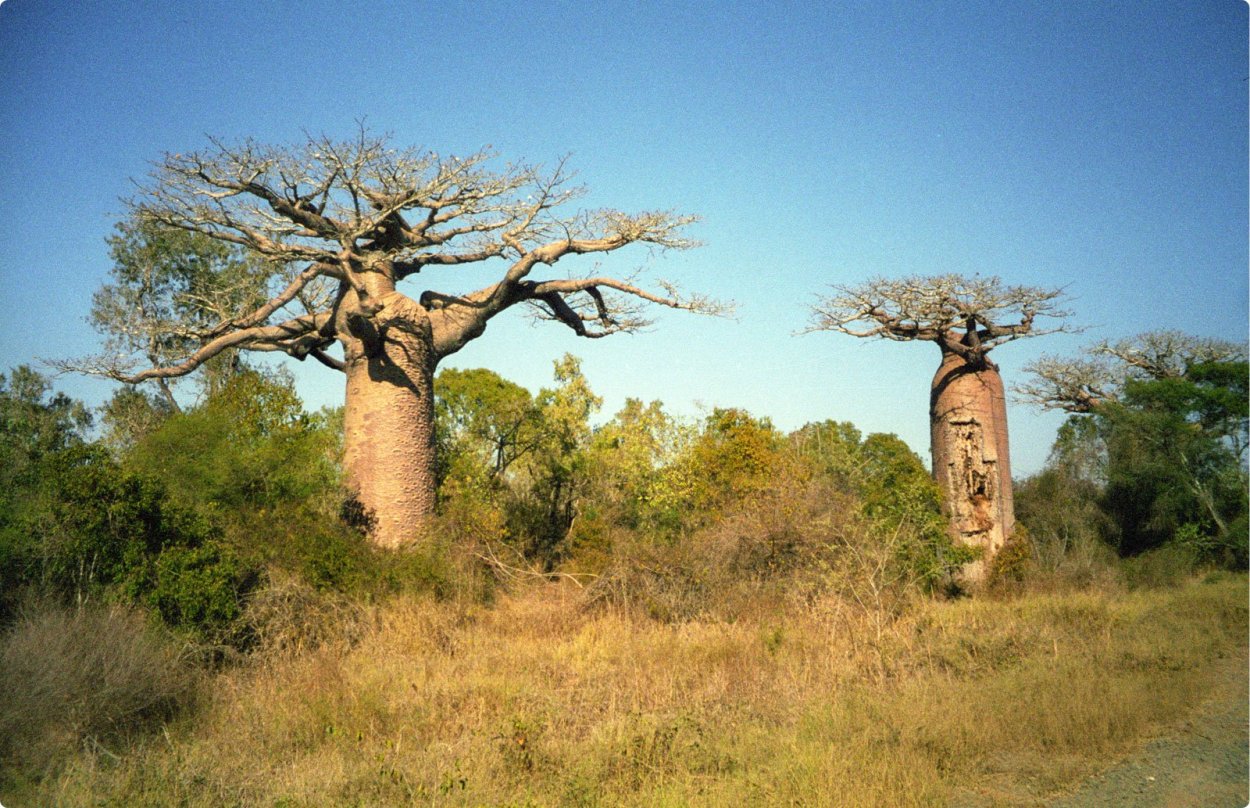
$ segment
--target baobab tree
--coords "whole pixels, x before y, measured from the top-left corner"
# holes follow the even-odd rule
[[[535,276],[569,256],[612,252],[633,244],[680,250],[695,244],[683,234],[696,217],[664,211],[568,210],[582,194],[562,160],[550,170],[515,163],[499,167],[489,150],[459,157],[397,147],[363,130],[346,142],[315,136],[294,147],[268,147],[249,141],[233,146],[214,139],[205,151],[166,155],[129,205],[134,221],[194,234],[239,250],[241,267],[265,267],[261,297],[217,295],[208,320],[189,282],[173,289],[173,312],[196,311],[197,317],[145,317],[143,311],[131,310],[137,345],[187,346],[178,357],[151,350],[66,363],[131,384],[183,377],[228,350],[282,352],[300,360],[309,357],[346,376],[344,468],[347,484],[373,519],[373,541],[389,548],[410,541],[435,507],[433,378],[439,362],[483,334],[492,317],[521,304],[538,318],[562,324],[581,337],[596,338],[646,327],[645,304],[712,313],[717,305],[700,296],[684,296],[668,283],[649,289],[632,280],[596,275]],[[487,274],[475,291],[401,291],[400,284],[437,271],[450,273],[452,288],[473,288],[472,271]],[[235,299],[253,304],[224,310],[218,304]]]
[[[962,576],[971,586],[983,581],[989,562],[1013,532],[1014,516],[1004,389],[997,365],[989,357],[989,351],[1006,342],[1064,329],[1062,324],[1050,329],[1039,328],[1038,317],[1062,318],[1068,313],[1060,309],[1062,290],[1004,285],[1000,279],[943,275],[893,280],[878,278],[853,286],[836,286],[813,306],[813,322],[809,330],[832,330],[858,337],[906,341],[921,340],[938,344],[942,359],[931,384],[930,417],[933,474],[941,490],[952,534],[956,541],[982,550],[981,558],[965,566]]]

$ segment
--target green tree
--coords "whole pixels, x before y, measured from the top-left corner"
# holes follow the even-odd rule
[[[1202,363],[1189,369],[1185,377],[1127,381],[1120,401],[1105,404],[1096,411],[1103,424],[1108,453],[1107,485],[1104,495],[1106,506],[1120,528],[1120,552],[1131,554],[1166,543],[1184,529],[1201,551],[1238,566],[1246,566],[1246,472],[1238,452],[1245,446],[1246,416],[1247,362]]]
[[[1069,359],[1045,357],[1029,367],[1034,379],[1018,391],[1038,405],[1093,417],[1105,458],[1100,504],[1115,524],[1114,540],[1122,554],[1134,554],[1181,538],[1207,557],[1240,567],[1246,566],[1247,520],[1245,448],[1247,444],[1247,389],[1250,373],[1244,345],[1161,330],[1091,347],[1083,358]]]
[[[638,529],[654,524],[656,503],[663,495],[661,489],[665,467],[675,459],[689,430],[664,411],[662,402],[657,400],[644,405],[639,399],[628,398],[619,412],[607,423],[596,429],[591,440],[589,468],[593,476],[594,496],[597,507],[606,511],[606,516],[632,529]]]
[[[160,480],[181,503],[207,508],[215,517],[228,521],[264,515],[258,512],[281,507],[289,510],[301,504],[314,511],[333,512],[337,487],[337,437],[322,418],[306,413],[289,376],[249,370],[236,374],[198,406],[167,418],[162,425],[138,442],[126,458],[127,467]]]
[[[89,421],[86,409],[63,394],[53,393],[46,379],[22,366],[12,373],[12,384],[0,374],[0,454],[4,488],[0,492],[0,616],[7,616],[24,591],[74,604],[101,598],[121,598],[153,607],[169,623],[218,640],[230,633],[241,611],[241,600],[256,581],[256,574],[217,542],[218,532],[190,509],[173,502],[157,480],[125,471],[107,450],[84,439],[83,432]],[[172,573],[173,568],[192,569],[180,560],[194,559],[195,576]]]
[[[791,447],[834,488],[850,495],[859,512],[874,528],[878,534],[892,537],[895,561],[926,586],[935,586],[949,579],[960,566],[975,557],[968,547],[956,547],[950,537],[948,523],[941,510],[941,493],[922,461],[901,439],[892,434],[873,433],[862,439],[860,431],[849,422],[823,421],[806,425],[790,435]]]
[[[763,490],[776,480],[794,471],[788,465],[784,439],[767,418],[757,418],[739,408],[715,408],[690,435],[684,437],[674,457],[663,469],[654,487],[651,503],[651,521],[659,531],[670,535],[707,525],[739,502]]]
[[[126,386],[118,389],[100,409],[100,418],[103,428],[103,442],[119,456],[126,454],[144,438],[156,430],[174,410],[169,399],[146,391],[139,387]]]
[[[133,357],[133,362],[156,366],[166,365],[198,348],[197,334],[216,329],[242,311],[254,310],[268,299],[267,280],[272,269],[235,245],[196,231],[165,226],[150,218],[135,216],[118,224],[108,242],[112,259],[111,280],[94,294],[90,320],[106,338],[106,353],[111,356]],[[228,350],[206,366],[203,382],[206,391],[216,389],[237,365],[237,354]],[[166,410],[177,411],[180,405],[173,394],[170,377],[153,377]]]
[[[52,393],[51,385],[46,378],[25,364],[12,370],[9,376],[0,373],[0,503],[31,482],[40,461],[47,455],[84,442],[85,432],[92,422],[89,411],[80,403],[61,393]]]
[[[588,449],[592,432],[590,420],[602,405],[602,400],[594,393],[582,372],[580,359],[566,353],[554,366],[555,387],[542,389],[535,398],[542,440],[526,460],[523,479],[527,485],[516,492],[510,520],[514,525],[514,534],[527,536],[526,554],[541,561],[547,569],[554,568],[566,551],[565,542],[587,489],[589,474]]]
[[[0,374],[0,617],[6,615],[21,587],[43,578],[38,568],[40,527],[49,501],[57,497],[53,481],[49,479],[48,466],[57,454],[86,445],[84,434],[91,421],[89,412],[82,404],[61,393],[53,393],[47,378],[25,365],[13,369],[9,375]]]
[[[492,481],[501,482],[508,470],[515,462],[536,450],[544,440],[540,408],[528,390],[486,369],[448,369],[441,371],[435,380],[436,420],[441,468],[444,477],[458,467],[462,476],[473,476],[472,467]]]
[[[1115,543],[1115,526],[1101,505],[1107,476],[1107,448],[1097,420],[1091,416],[1074,415],[1061,425],[1045,467],[1039,472],[1017,484],[1017,508],[1021,522],[1027,527],[1036,559],[1044,570],[1055,571],[1073,559],[1086,563],[1105,554],[1106,542]]]

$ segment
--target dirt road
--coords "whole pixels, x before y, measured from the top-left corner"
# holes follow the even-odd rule
[[[1248,762],[1248,727],[1250,720],[1247,667],[1245,656],[1222,661],[1220,683],[1210,696],[1189,718],[1170,733],[1154,740],[1113,767],[1088,781],[1074,794],[1052,803],[1053,808],[1115,808],[1119,806],[1138,808],[1241,808],[1250,803],[1250,766]]]

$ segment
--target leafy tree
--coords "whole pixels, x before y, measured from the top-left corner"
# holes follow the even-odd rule
[[[1120,527],[1120,550],[1130,554],[1168,542],[1189,524],[1192,538],[1209,537],[1202,549],[1236,565],[1245,566],[1246,473],[1237,452],[1245,443],[1247,363],[1211,363],[1193,366],[1187,377],[1127,381],[1121,401],[1098,407],[1108,449],[1108,476],[1105,494],[1106,507]],[[1229,528],[1234,521],[1237,529],[1235,536]]]
[[[196,408],[168,417],[161,426],[138,442],[126,458],[127,467],[161,480],[181,503],[209,508],[218,518],[233,519],[263,510],[308,503],[312,509],[329,510],[333,505],[326,501],[337,489],[336,438],[317,417],[306,414],[289,376],[249,370],[239,372]]]
[[[483,475],[494,481],[500,481],[515,462],[536,450],[544,439],[540,408],[528,390],[486,369],[449,369],[442,370],[435,380],[436,412],[441,464],[445,476],[452,467],[467,462],[480,468]]]
[[[547,568],[553,568],[563,553],[565,540],[577,514],[579,505],[587,489],[588,473],[587,451],[591,436],[590,419],[602,404],[602,399],[595,395],[581,370],[580,359],[567,354],[553,364],[556,386],[542,389],[535,399],[542,439],[536,451],[528,457],[525,466],[528,487],[514,503],[512,518],[515,533],[529,537],[525,553],[542,561]]]
[[[1086,416],[1074,416],[1061,426],[1045,467],[1041,471],[1016,485],[1017,510],[1020,520],[1028,529],[1035,556],[1044,569],[1054,571],[1075,555],[1087,560],[1108,540],[1114,540],[1115,526],[1101,506],[1107,474],[1107,450],[1096,419]]]
[[[733,408],[716,408],[702,420],[699,430],[684,441],[678,453],[662,472],[652,497],[653,521],[662,531],[670,534],[706,525],[731,506],[762,491],[780,474],[790,472],[784,439],[767,418],[756,418],[744,410]]]
[[[1066,317],[1059,304],[1062,290],[1004,285],[1000,279],[946,275],[893,280],[877,278],[855,286],[840,286],[813,307],[814,319],[810,330],[833,330],[859,337],[936,343],[941,352],[941,364],[931,383],[930,414],[933,474],[941,488],[952,531],[962,543],[982,550],[982,560],[968,565],[963,574],[972,584],[984,578],[990,560],[1012,534],[1014,519],[1005,398],[998,367],[989,357],[990,351],[1003,343],[1060,330],[1065,327],[1038,330],[1038,317]]]
[[[1194,367],[1205,364],[1244,361],[1247,357],[1246,346],[1228,341],[1196,336],[1173,330],[1162,330],[1143,333],[1116,341],[1105,340],[1088,347],[1077,357],[1044,356],[1026,366],[1029,377],[1013,389],[1020,397],[1043,409],[1056,409],[1078,414],[1093,412],[1101,403],[1119,401],[1128,380],[1157,380],[1187,378]]]
[[[835,488],[851,494],[861,514],[874,524],[879,533],[892,536],[898,562],[927,586],[935,586],[949,579],[954,571],[975,556],[970,548],[953,546],[941,508],[941,493],[921,460],[900,438],[891,434],[873,433],[862,439],[860,431],[849,422],[824,421],[808,424],[791,434],[790,441],[796,452],[815,467]]]
[[[614,518],[633,529],[641,528],[653,522],[655,503],[659,497],[665,466],[674,460],[688,431],[664,411],[662,402],[657,400],[644,405],[639,399],[628,398],[619,412],[607,423],[595,430],[591,441],[589,467],[594,477],[597,504],[610,510]]]
[[[1247,389],[1250,371],[1244,346],[1168,331],[1151,332],[1114,343],[1098,343],[1079,359],[1043,358],[1030,367],[1034,378],[1019,391],[1041,407],[1066,410],[1094,420],[1106,459],[1101,504],[1116,525],[1116,542],[1121,552],[1130,555],[1184,537],[1206,556],[1245,567],[1247,537],[1245,448],[1247,443]]]
[[[0,616],[7,612],[19,587],[37,575],[31,571],[37,557],[38,543],[34,528],[40,521],[38,516],[49,498],[54,496],[48,477],[47,466],[58,453],[85,445],[84,433],[92,419],[84,406],[61,393],[53,393],[47,378],[25,365],[13,369],[9,375],[0,374],[0,579]]]
[[[591,482],[592,473],[588,456],[592,434],[590,419],[602,404],[583,375],[578,358],[567,354],[554,364],[555,387],[543,389],[536,395],[488,370],[445,370],[436,378],[438,424],[443,467],[442,496],[445,507],[479,509],[499,508],[506,512],[509,534],[520,543],[521,553],[551,569],[565,552],[565,540]]]
[[[0,450],[4,453],[0,461],[0,471],[6,483],[22,477],[32,465],[48,454],[82,443],[85,431],[91,424],[90,412],[82,405],[62,393],[52,394],[49,380],[28,366],[22,365],[12,370],[8,377],[0,372]],[[5,485],[5,490],[11,490],[13,485]]]
[[[252,288],[252,268],[264,268],[263,302],[233,297],[210,317],[176,310],[154,341],[135,341],[129,357],[73,363],[79,368],[131,383],[182,377],[231,350],[280,351],[301,360],[309,356],[346,374],[344,468],[349,486],[375,518],[374,540],[387,547],[407,543],[435,507],[436,467],[433,380],[439,362],[480,336],[493,316],[521,304],[541,319],[559,322],[585,338],[636,330],[648,323],[638,308],[645,303],[708,312],[717,310],[707,299],[683,296],[665,285],[658,293],[613,277],[534,276],[539,270],[571,256],[615,251],[633,244],[679,249],[694,245],[682,232],[695,219],[662,211],[628,214],[613,210],[564,212],[581,193],[562,162],[549,172],[521,164],[495,168],[487,151],[459,157],[399,149],[363,131],[347,143],[318,137],[292,148],[270,148],[249,141],[234,147],[215,141],[207,151],[167,155],[132,207],[134,227],[168,227],[244,251],[247,268],[219,276],[226,289]],[[467,294],[429,290],[410,296],[399,290],[401,282],[449,268],[458,278],[475,268],[487,272],[486,284]],[[117,312],[133,311],[143,302],[117,295]],[[329,352],[336,343],[343,350],[341,359]]]
[[[232,634],[244,598],[257,581],[256,573],[217,542],[218,534],[211,525],[190,510],[173,503],[156,480],[125,472],[102,446],[72,441],[38,455],[28,468],[30,473],[14,479],[0,521],[0,613],[11,611],[20,593],[28,589],[73,604],[101,598],[121,598],[153,606],[167,622],[218,641]],[[180,560],[194,559],[195,575],[181,574],[190,571]],[[4,448],[13,448],[6,434]],[[56,397],[51,401],[63,403],[68,399]]]
[[[137,216],[118,224],[109,240],[112,282],[103,286],[94,294],[91,319],[96,328],[107,337],[106,350],[112,355],[138,358],[155,368],[170,364],[198,347],[197,335],[234,316],[235,312],[255,309],[267,300],[266,278],[272,270],[237,246],[196,231],[168,227],[153,219]],[[234,368],[235,354],[230,350],[206,366],[205,385],[210,391]],[[176,412],[180,408],[171,388],[171,376],[156,376],[151,379],[157,386],[166,409]]]
[[[126,386],[118,389],[100,409],[100,419],[104,428],[103,442],[119,455],[124,455],[144,438],[156,430],[174,410],[168,398],[147,392],[139,387]]]

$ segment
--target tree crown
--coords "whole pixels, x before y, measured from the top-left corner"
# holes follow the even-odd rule
[[[129,205],[130,217],[114,240],[115,282],[96,295],[95,323],[111,336],[110,355],[61,365],[130,382],[181,376],[228,349],[281,351],[300,359],[310,356],[341,370],[344,363],[325,352],[335,341],[376,332],[399,313],[410,321],[413,310],[394,305],[395,284],[436,268],[461,271],[496,264],[493,281],[466,295],[427,289],[415,296],[421,319],[429,318],[435,358],[449,355],[483,332],[487,320],[515,304],[525,304],[537,318],[558,321],[586,338],[646,328],[645,303],[718,314],[724,307],[702,296],[684,296],[666,282],[649,291],[631,280],[608,277],[533,277],[536,271],[571,255],[610,252],[635,243],[661,249],[685,249],[696,244],[684,233],[697,217],[665,211],[578,210],[570,207],[584,193],[562,159],[551,169],[521,164],[502,165],[489,149],[462,157],[394,146],[362,128],[356,138],[341,142],[318,136],[292,147],[271,147],[248,141],[233,146],[214,139],[206,151],[166,155]]]
[[[1121,400],[1128,385],[1133,382],[1192,378],[1200,366],[1244,362],[1247,358],[1247,346],[1229,341],[1195,336],[1172,329],[1144,333],[1115,341],[1104,340],[1086,348],[1080,357],[1043,356],[1025,367],[1031,378],[1013,388],[1018,397],[1044,409],[1057,409],[1075,413],[1091,412],[1102,404]]]
[[[1024,337],[1069,330],[1065,325],[1040,329],[1035,321],[1040,317],[1061,319],[1069,314],[1062,307],[1062,289],[1006,285],[997,277],[970,277],[947,274],[935,276],[911,276],[899,279],[874,278],[857,285],[834,286],[832,294],[822,297],[812,307],[813,319],[808,331],[825,330],[837,331],[859,337],[903,341],[920,340],[936,342],[945,351],[956,353],[975,364],[986,362],[988,352],[997,345]]]

